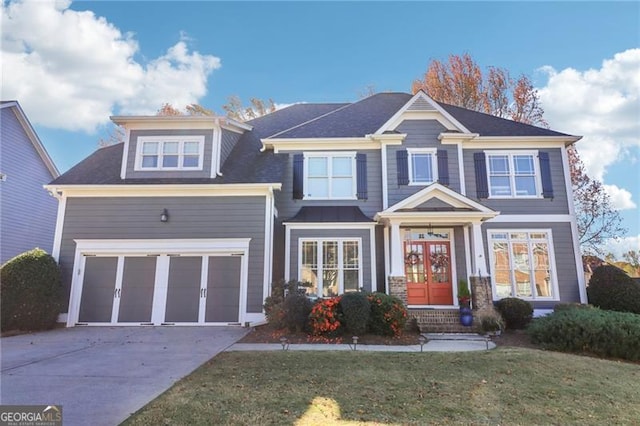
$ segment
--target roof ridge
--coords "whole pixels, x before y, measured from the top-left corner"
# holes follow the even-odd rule
[[[352,103],[347,103],[342,106],[335,109],[331,111],[306,121],[298,124],[294,126],[283,130],[267,137],[266,139],[268,139],[279,135],[307,124],[315,121],[339,111],[340,111],[354,104]],[[338,105],[341,103],[337,103]]]

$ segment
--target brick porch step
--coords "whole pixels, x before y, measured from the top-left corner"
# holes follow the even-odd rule
[[[463,326],[460,322],[458,309],[409,309],[408,314],[410,318],[415,318],[421,333],[473,333],[477,332],[476,322],[474,317],[474,325],[470,327]]]

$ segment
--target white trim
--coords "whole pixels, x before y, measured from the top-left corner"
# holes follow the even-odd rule
[[[338,295],[344,294],[344,271],[353,269],[344,269],[344,242],[356,242],[358,246],[358,290],[363,288],[364,274],[363,251],[363,242],[361,237],[300,237],[298,240],[298,257],[297,262],[298,268],[298,281],[302,281],[302,257],[303,251],[302,247],[305,242],[315,242],[317,245],[317,257],[316,261],[318,272],[317,280],[318,281],[316,297],[325,297],[322,295],[323,289],[323,274],[320,272],[324,271],[322,242],[336,242],[338,250],[337,269],[338,274],[337,291]],[[370,286],[373,287],[373,281]]]
[[[153,171],[202,171],[204,166],[204,155],[205,135],[162,135],[160,136],[138,136],[136,140],[136,154],[134,166],[134,171]],[[157,159],[157,163],[156,167],[143,167],[143,147],[145,143],[156,143],[158,147],[156,155]],[[198,165],[189,167],[183,165],[183,159],[185,155],[184,150],[185,143],[198,143]],[[162,165],[164,155],[163,148],[165,143],[178,143],[178,150],[177,154],[167,154],[171,156],[177,156],[178,166],[170,166],[166,167]]]
[[[444,224],[451,225],[456,225],[473,222],[481,222],[498,215],[500,212],[489,213],[461,211],[449,211],[445,212],[439,211],[428,212],[421,211],[417,212],[395,212],[389,213],[383,212],[376,214],[376,219],[383,221],[384,223],[396,221],[408,224],[423,224],[430,223],[442,225]]]
[[[443,125],[451,130],[458,130],[464,133],[470,133],[470,131],[432,99],[422,90],[420,90],[401,108],[374,133],[380,134],[388,130],[394,130],[402,120],[403,116],[406,112],[407,117],[413,113],[407,111],[412,104],[421,98],[433,106],[440,114],[444,120],[437,120],[443,122]],[[418,112],[418,114],[424,114],[429,112]],[[444,124],[448,121],[448,125]]]
[[[462,145],[461,143],[457,143],[458,166],[460,185],[460,191],[461,195],[466,196],[466,183],[464,171],[464,161]]]
[[[539,163],[539,151],[535,150],[521,150],[513,149],[511,150],[485,150],[484,153],[486,160],[486,172],[489,195],[489,199],[539,199],[543,198],[542,193],[541,173]],[[518,195],[516,191],[515,171],[514,156],[532,156],[533,171],[534,175],[535,195]],[[490,157],[497,157],[499,156],[507,156],[509,171],[508,175],[499,175],[502,177],[508,176],[509,180],[511,195],[492,195]]]
[[[62,237],[64,225],[64,221],[66,212],[67,197],[63,195],[64,196],[57,196],[58,204],[56,223],[52,251],[52,256],[58,263],[61,247]]]
[[[148,197],[171,196],[181,197],[192,196],[205,196],[209,197],[222,196],[263,196],[274,190],[281,190],[282,183],[266,183],[264,184],[161,184],[139,185],[45,185],[44,188],[55,193],[59,192],[68,197]]]
[[[377,291],[377,270],[376,245],[375,226],[370,229],[370,260],[371,282],[371,286],[370,291],[373,292]]]
[[[67,327],[74,326],[78,321],[86,260],[87,256],[103,256],[118,257],[118,266],[114,290],[121,288],[124,258],[130,256],[156,255],[156,274],[154,286],[153,306],[151,320],[154,325],[160,325],[164,322],[170,261],[170,254],[213,256],[241,256],[241,273],[239,293],[240,297],[238,318],[240,323],[245,321],[247,301],[248,271],[248,262],[250,238],[222,238],[220,239],[170,239],[166,240],[150,239],[135,239],[91,240],[81,239],[75,240],[76,246],[67,320]],[[117,313],[114,306],[112,314],[112,320],[108,325],[117,325]],[[127,325],[140,325],[137,323],[127,323]]]
[[[503,150],[524,149],[561,148],[574,142],[575,137],[523,137],[506,137],[502,138],[494,137],[483,137],[479,136],[471,140],[462,140],[463,149],[499,149]]]
[[[405,277],[404,253],[403,244],[400,231],[400,223],[394,221],[390,223],[391,231],[391,243],[390,247],[391,261],[391,269],[388,275],[395,277]]]
[[[383,229],[384,258],[385,266],[385,293],[389,295],[389,287],[390,265],[390,261],[391,263],[390,256],[389,227],[385,226]]]
[[[119,322],[118,320],[121,298],[121,293],[123,281],[124,273],[124,263],[125,259],[124,256],[117,256],[116,277],[114,290],[118,295],[117,297],[113,297],[112,310],[110,323],[115,324]],[[156,260],[156,270],[157,272],[158,264]],[[156,273],[155,280],[157,281],[158,277]]]
[[[560,301],[559,288],[557,274],[557,265],[555,255],[555,248],[553,240],[552,229],[537,228],[531,229],[529,228],[515,229],[487,229],[487,245],[489,256],[491,275],[492,291],[494,300],[500,299],[497,295],[495,280],[495,272],[493,268],[495,261],[494,253],[491,245],[492,241],[492,234],[499,233],[503,233],[507,234],[514,233],[527,233],[527,240],[514,240],[517,242],[526,242],[528,248],[529,260],[531,260],[531,241],[544,241],[540,239],[530,239],[529,234],[534,233],[546,233],[547,237],[546,241],[548,248],[549,263],[552,295],[551,297],[530,297],[520,296],[515,293],[515,283],[511,282],[512,290],[512,295],[507,297],[516,297],[530,301]],[[509,251],[510,273],[514,270],[513,265],[513,259],[511,255],[511,239],[509,235],[506,240],[495,240],[495,241],[508,243]],[[532,294],[536,294],[532,286]],[[530,276],[532,272],[530,268],[529,272]]]
[[[387,156],[387,145],[383,144],[381,147],[381,162],[382,184],[382,209],[385,210],[388,208],[388,179]]]
[[[292,228],[288,226],[284,222],[285,230],[285,263],[284,278],[287,283],[290,279],[291,273],[291,230]]]
[[[304,152],[303,181],[303,200],[353,200],[357,199],[357,176],[356,151],[335,151],[333,152]],[[349,158],[351,161],[351,195],[344,197],[337,197],[332,195],[333,181],[336,177],[333,173],[333,160],[336,158]],[[326,158],[328,194],[325,198],[309,194],[309,170],[310,172],[309,161],[312,158]],[[346,176],[338,176],[338,178],[343,178]]]
[[[584,304],[588,303],[586,287],[586,280],[583,271],[582,255],[579,240],[579,236],[577,224],[577,219],[575,211],[575,206],[573,197],[571,180],[570,175],[570,168],[567,150],[564,147],[561,151],[563,168],[565,181],[565,187],[568,194],[568,205],[570,213],[571,230],[574,253],[580,298],[580,302]]]
[[[343,138],[319,138],[291,139],[261,139],[263,146],[263,150],[269,149],[273,149],[274,153],[279,153],[283,151],[333,151],[340,150],[345,148],[361,150],[371,150],[380,149],[381,143],[369,137],[363,137],[349,138],[345,137]]]
[[[140,130],[165,129],[207,129],[221,125],[238,129],[238,131],[249,131],[253,129],[253,126],[224,116],[206,115],[190,115],[168,116],[111,116],[110,119],[116,124],[124,126],[131,129]]]
[[[409,186],[427,186],[438,181],[438,173],[437,148],[406,148],[407,154],[408,168]],[[431,166],[432,176],[432,180],[428,182],[418,182],[414,181],[413,158],[417,153],[417,155],[424,154],[430,155]]]
[[[433,198],[437,198],[455,207],[462,208],[470,208],[480,213],[485,213],[492,217],[498,213],[491,209],[436,182],[430,185],[407,198],[395,204],[384,211],[377,214],[381,217],[385,217],[390,213],[394,213],[399,210],[404,209],[409,209],[414,208]],[[447,212],[447,216],[453,213],[461,213],[459,212]],[[438,213],[442,216],[442,211]]]
[[[473,239],[473,258],[474,258],[472,274],[477,274],[480,276],[489,276],[487,262],[484,255],[484,250],[483,237],[481,228],[481,224],[477,222],[472,223]]]
[[[270,194],[265,197],[265,227],[264,256],[263,279],[263,294],[262,298],[263,300],[270,296],[270,287],[272,271],[273,247],[273,221],[274,223],[273,209],[274,203],[273,196]]]
[[[537,214],[508,215],[502,214],[486,221],[488,222],[497,223],[539,223],[562,222],[572,222],[572,216],[568,214],[553,214],[549,215]]]
[[[209,260],[210,256],[206,255],[202,257],[201,273],[200,282],[200,291],[203,293],[199,300],[198,324],[205,323],[206,317],[206,303],[207,299],[206,295],[206,291],[208,288],[208,280]]]
[[[126,175],[129,151],[130,144],[131,130],[127,128],[124,129],[125,133],[124,140],[122,162],[121,167],[120,178],[125,180]]]
[[[221,138],[222,131],[218,128],[214,128],[212,131],[212,153],[211,164],[210,177],[214,178],[220,175],[221,151],[222,151],[221,142],[222,136]]]

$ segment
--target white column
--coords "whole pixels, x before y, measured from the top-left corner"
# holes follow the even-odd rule
[[[486,261],[484,254],[483,239],[482,237],[481,224],[478,222],[472,224],[473,236],[473,247],[474,269],[471,275],[480,275],[485,277],[488,276],[487,266]]]
[[[400,228],[399,223],[391,223],[391,262],[392,260],[390,276],[404,276],[404,272],[403,251],[402,242],[400,234]]]

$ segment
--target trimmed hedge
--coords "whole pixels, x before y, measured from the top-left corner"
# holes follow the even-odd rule
[[[518,298],[511,297],[509,298],[503,298],[495,303],[496,308],[504,320],[506,329],[524,329],[529,324],[533,317],[533,306],[528,302]]]
[[[568,352],[586,352],[600,356],[618,358],[636,361],[640,360],[640,315],[635,314],[601,310],[596,308],[590,309],[576,309],[562,309],[544,317],[538,318],[532,322],[527,331],[530,335],[533,342],[549,349]]]
[[[369,324],[369,330],[375,334],[389,336],[396,336],[401,334],[406,325],[407,319],[407,311],[401,300],[396,297],[381,293],[371,293],[367,296],[371,306],[371,310]]]
[[[21,254],[6,262],[0,270],[1,291],[1,331],[15,330],[32,331],[49,329],[54,327],[61,309],[63,293],[62,288],[60,270],[54,259],[43,250],[38,248]]]
[[[308,324],[309,316],[312,310],[313,303],[307,296],[302,294],[299,292],[291,292],[284,300],[283,306],[284,310],[284,323],[290,332],[299,332],[308,330]]]
[[[340,304],[344,323],[347,331],[355,335],[361,335],[366,333],[370,316],[371,306],[366,294],[361,292],[350,292],[345,294],[341,297]]]
[[[595,269],[587,287],[587,292],[589,303],[601,309],[624,312],[629,312],[640,314],[640,285],[619,268],[608,265],[604,265]]]

